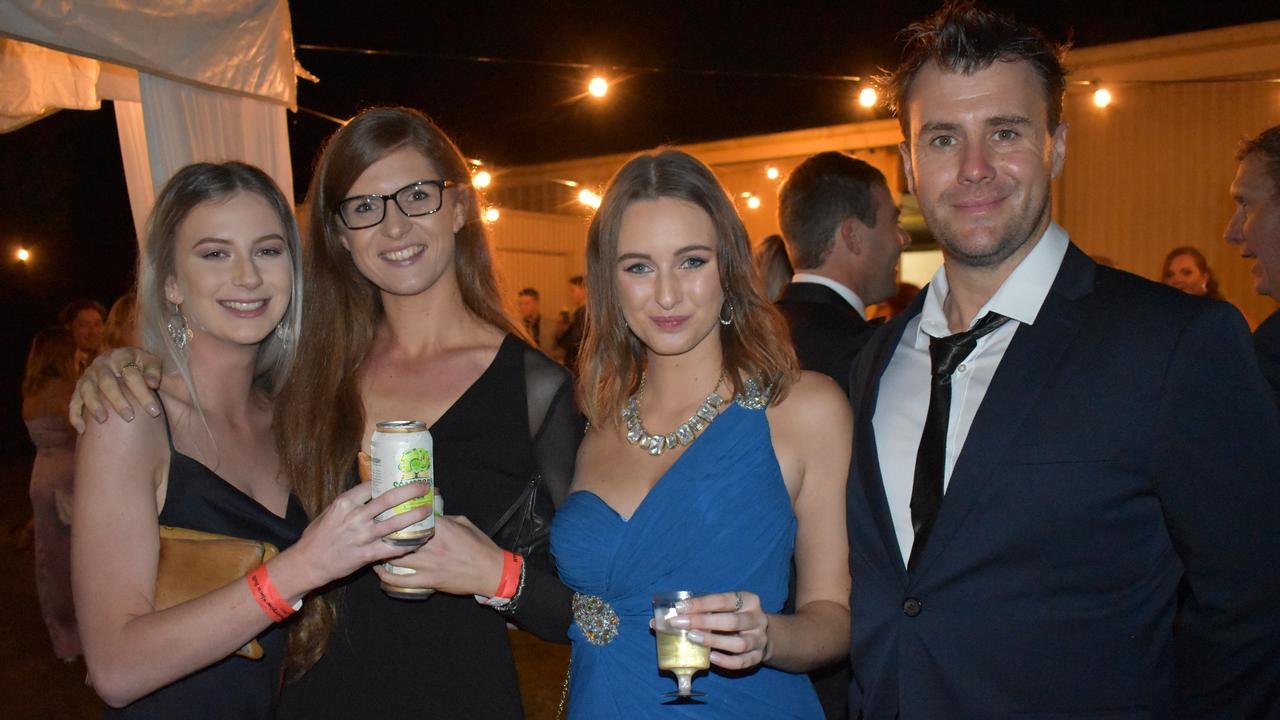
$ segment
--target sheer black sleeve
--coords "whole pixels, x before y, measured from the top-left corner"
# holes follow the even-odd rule
[[[585,429],[585,421],[576,406],[573,391],[573,378],[565,368],[532,348],[525,355],[525,371],[530,433],[533,440],[536,471],[540,474],[556,507],[563,501],[572,482],[577,450]]]
[[[565,499],[573,478],[577,449],[585,430],[585,422],[574,401],[572,377],[567,370],[531,347],[525,354],[525,374],[530,430],[533,442],[534,470],[542,479],[543,487],[556,507]],[[512,619],[516,624],[546,640],[566,642],[568,625],[572,618],[571,609],[572,592],[558,580],[547,543],[542,543],[532,557],[526,557],[526,584]]]

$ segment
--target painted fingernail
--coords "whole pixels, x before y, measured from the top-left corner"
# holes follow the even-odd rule
[[[106,421],[107,417],[105,411],[99,411],[94,413],[94,417],[97,422],[102,423]]]
[[[678,616],[673,617],[668,620],[668,624],[673,627],[680,628],[688,628],[690,625],[690,620],[688,617],[676,615]]]
[[[127,409],[121,413],[123,418],[130,423],[134,418],[134,413],[131,409]]]
[[[674,604],[674,609],[679,613],[685,613],[689,612],[690,608],[690,604],[686,601],[681,600]]]
[[[160,409],[157,405],[153,404],[146,405],[146,411],[152,416],[157,418],[160,414]]]
[[[702,632],[690,630],[686,635],[687,639],[696,644],[704,644],[705,638],[704,634]]]

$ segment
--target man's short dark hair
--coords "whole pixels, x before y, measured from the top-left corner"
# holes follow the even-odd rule
[[[568,279],[569,284],[580,287],[584,286],[584,278],[582,274],[572,276]]]
[[[1010,17],[977,7],[973,0],[951,0],[932,15],[907,27],[899,35],[906,40],[902,63],[892,73],[876,79],[885,92],[888,107],[898,114],[905,138],[910,141],[910,122],[907,112],[907,103],[912,83],[922,67],[933,61],[945,72],[969,75],[988,68],[995,62],[1028,61],[1041,82],[1048,108],[1048,131],[1054,132],[1061,121],[1067,73],[1062,62],[1070,43],[1059,44],[1048,40],[1038,29],[1019,23]]]
[[[93,309],[98,313],[103,322],[106,322],[107,313],[106,308],[100,303],[91,299],[78,299],[72,301],[63,307],[59,313],[58,318],[58,323],[69,328],[71,324],[82,311],[88,309]]]
[[[1256,154],[1260,156],[1264,163],[1268,174],[1272,180],[1274,193],[1280,193],[1280,124],[1264,130],[1255,137],[1243,139],[1236,155],[1237,160],[1243,161],[1248,157]]]
[[[888,187],[882,171],[867,163],[844,153],[829,151],[809,157],[791,172],[779,193],[779,223],[792,263],[797,270],[817,268],[826,260],[833,247],[835,230],[846,218],[855,217],[867,227],[875,227],[879,208],[872,193],[876,185]]]
[[[531,287],[527,287],[522,289],[518,292],[518,296],[524,296],[531,297],[536,300],[540,300],[540,296],[539,292],[535,289]]]

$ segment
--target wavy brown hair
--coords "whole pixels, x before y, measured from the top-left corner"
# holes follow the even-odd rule
[[[327,139],[316,166],[308,194],[309,224],[304,253],[308,292],[298,343],[299,363],[281,393],[274,426],[282,467],[307,512],[314,517],[350,486],[366,420],[358,373],[384,315],[379,289],[360,273],[341,241],[345,230],[337,214],[337,206],[366,168],[404,146],[418,150],[440,170],[442,178],[459,184],[453,191],[462,193],[466,223],[455,235],[455,273],[463,303],[474,316],[498,329],[524,337],[506,312],[499,291],[479,202],[463,155],[443,131],[422,113],[408,108],[374,107],[361,113]],[[302,675],[324,654],[335,617],[332,605],[321,593],[308,601],[298,621],[291,628],[287,662],[294,677]]]
[[[22,395],[24,399],[34,396],[51,380],[76,381],[77,369],[75,360],[76,346],[71,331],[61,326],[42,329],[33,337],[27,358],[21,389]]]
[[[580,377],[578,387],[580,404],[591,423],[597,426],[615,425],[628,397],[637,392],[645,364],[645,347],[626,326],[616,285],[619,232],[626,209],[636,202],[669,197],[687,202],[708,213],[717,235],[716,257],[726,302],[732,306],[732,324],[719,326],[725,369],[735,392],[743,392],[746,377],[772,387],[772,402],[780,402],[799,373],[799,367],[783,317],[764,296],[752,259],[748,235],[727,193],[708,166],[685,152],[668,148],[634,156],[612,178],[589,227],[587,245],[587,304],[585,337],[579,359]]]

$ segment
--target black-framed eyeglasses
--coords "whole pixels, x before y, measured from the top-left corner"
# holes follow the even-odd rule
[[[337,208],[339,216],[345,226],[351,230],[363,229],[377,225],[384,220],[388,201],[393,202],[405,216],[416,217],[435,213],[442,207],[444,189],[460,185],[455,181],[439,179],[433,180],[423,179],[410,184],[389,195],[370,194],[346,198],[338,203]]]

